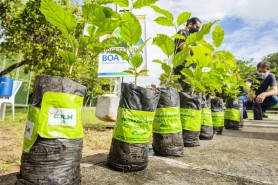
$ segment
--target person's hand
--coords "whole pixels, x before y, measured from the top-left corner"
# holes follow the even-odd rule
[[[262,93],[258,95],[255,100],[256,102],[262,104],[260,103],[264,103],[263,102],[266,97],[267,96],[263,93]]]
[[[251,93],[248,93],[247,97],[248,101],[251,101],[252,102],[255,97],[255,95]]]

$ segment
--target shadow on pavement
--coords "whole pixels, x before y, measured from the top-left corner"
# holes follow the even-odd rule
[[[278,141],[278,135],[277,133],[265,132],[253,132],[249,131],[233,130],[224,130],[223,135],[223,136],[230,137],[247,138],[256,139],[269,140]]]

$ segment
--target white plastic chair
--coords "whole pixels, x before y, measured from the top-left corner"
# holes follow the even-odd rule
[[[9,97],[5,97],[7,98],[0,97],[1,113],[1,119],[4,120],[5,118],[6,108],[6,104],[11,104],[12,112],[12,120],[14,120],[14,111],[15,113],[14,108],[15,96],[17,93],[21,85],[22,85],[22,81],[20,81],[14,80],[13,85],[12,95]]]

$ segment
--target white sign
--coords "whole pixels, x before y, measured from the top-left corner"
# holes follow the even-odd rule
[[[27,120],[26,123],[25,134],[25,138],[29,140],[31,140],[33,132],[34,124],[34,123],[29,120]]]
[[[211,68],[209,67],[203,67],[202,70],[202,72],[210,72],[211,70]]]
[[[48,120],[48,124],[51,125],[69,126],[76,126],[76,109],[64,108],[51,108],[49,109]]]
[[[114,48],[110,48],[99,54],[99,56],[98,77],[114,77],[133,76],[130,74],[122,71],[129,70],[127,69],[131,67],[129,63],[125,60],[121,58],[118,54],[113,53],[112,50],[119,50],[124,51],[127,49],[123,47],[112,47]],[[137,49],[140,44],[146,40],[146,27],[145,23],[146,23],[145,19],[145,15],[141,15],[143,16],[137,16],[141,24],[142,30],[142,36],[140,40],[138,42],[132,49],[132,53],[134,53]],[[140,54],[143,59],[143,61],[142,66],[138,70],[147,69],[147,67],[146,46],[141,52]],[[112,37],[120,37],[120,30],[118,27],[111,35],[107,35],[101,38],[101,40],[103,40]]]

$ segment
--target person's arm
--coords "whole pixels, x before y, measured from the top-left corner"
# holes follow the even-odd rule
[[[251,80],[247,80],[249,81],[246,81],[246,86],[243,87],[243,91],[247,94],[247,97],[248,101],[252,101],[255,97],[255,92],[253,92],[251,91],[251,87],[252,83]]]
[[[175,46],[176,44],[175,48],[175,52],[179,52],[179,51],[183,50],[185,42],[186,36],[187,38],[187,35],[186,30],[180,30],[176,33],[182,35],[185,37],[185,39],[175,39]]]
[[[264,92],[260,94],[256,97],[256,102],[258,103],[262,103],[266,97],[277,95],[278,91],[277,90],[277,86],[271,86],[269,91],[265,92]]]

